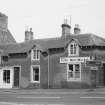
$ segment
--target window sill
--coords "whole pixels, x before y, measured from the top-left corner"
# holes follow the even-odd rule
[[[40,81],[31,81],[31,83],[40,83]]]
[[[71,82],[81,82],[81,79],[69,79],[66,81]]]
[[[79,54],[70,54],[67,56],[74,56],[72,57],[76,56],[79,56]]]
[[[31,59],[31,61],[40,61],[40,59]]]

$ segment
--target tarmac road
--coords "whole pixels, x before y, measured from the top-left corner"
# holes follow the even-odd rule
[[[76,90],[72,91],[65,90],[57,91],[55,90],[51,91],[35,91],[31,90],[29,91],[25,90],[27,91],[14,92],[8,91],[0,91],[0,105],[105,105],[105,92],[103,91],[100,92],[96,91],[74,91]]]

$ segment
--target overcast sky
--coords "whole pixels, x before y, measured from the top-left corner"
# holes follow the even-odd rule
[[[69,19],[71,15],[71,22],[72,28],[71,32],[73,32],[73,29],[75,24],[79,24],[81,28],[82,32],[80,33],[92,33],[105,38],[105,0],[0,0],[0,12],[5,13],[8,17],[8,26],[11,32],[15,38],[17,42],[21,42],[24,41],[24,32],[27,27],[32,27],[34,34],[34,38],[40,38],[57,37],[61,36],[61,25],[63,22],[64,18],[68,18]]]

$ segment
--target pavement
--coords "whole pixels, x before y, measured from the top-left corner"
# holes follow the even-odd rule
[[[105,94],[105,87],[100,87],[102,88],[98,88],[84,89],[0,89],[0,93],[8,93],[17,94],[15,93],[22,94],[77,94],[92,93],[96,93],[100,94],[98,93]]]

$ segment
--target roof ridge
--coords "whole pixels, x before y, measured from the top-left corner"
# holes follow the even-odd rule
[[[95,37],[92,33],[90,36],[90,40],[92,40],[94,46],[95,45],[96,45],[94,37]]]

